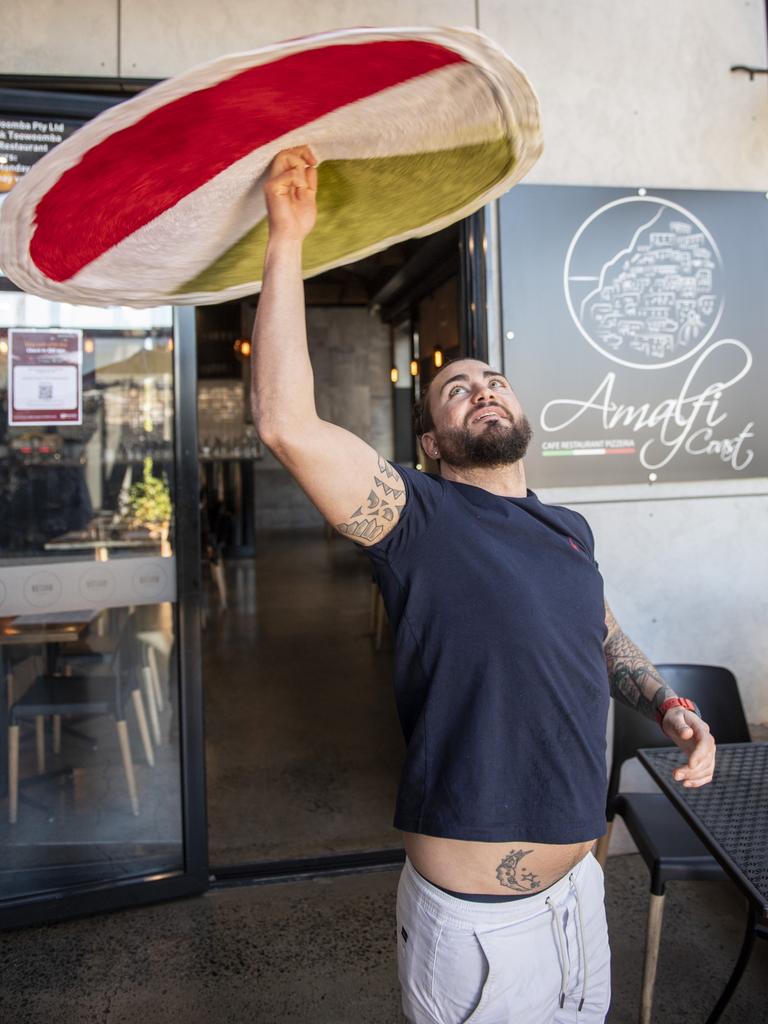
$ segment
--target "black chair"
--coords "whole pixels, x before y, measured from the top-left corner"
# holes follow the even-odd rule
[[[126,718],[127,698],[132,700],[148,764],[154,765],[154,757],[141,694],[139,663],[133,617],[128,615],[121,629],[118,641],[109,655],[102,655],[106,671],[102,674],[95,672],[50,672],[39,675],[20,699],[11,704],[9,715],[9,823],[15,824],[17,817],[20,724],[25,719],[34,718],[36,726],[38,775],[45,770],[44,736],[44,721],[46,716],[75,716],[79,719],[108,714],[114,716],[133,815],[139,815],[139,805]]]
[[[620,771],[625,761],[635,756],[637,748],[673,746],[654,721],[618,702],[614,702],[614,728],[606,814],[608,825],[607,833],[599,840],[596,855],[601,864],[605,864],[615,814],[622,818],[650,871],[651,879],[640,1017],[640,1024],[650,1024],[665,894],[666,883],[675,880],[700,881],[721,880],[728,877],[664,794],[658,793],[619,793]],[[716,666],[680,664],[661,664],[656,667],[664,680],[677,694],[694,699],[718,743],[739,743],[751,740],[735,677],[728,669]]]
[[[96,624],[90,623],[80,640],[57,646],[53,664],[48,666],[47,672],[68,675],[92,672],[100,665],[109,665],[120,641],[121,633],[130,614],[128,608],[106,608],[98,617]],[[63,726],[69,736],[74,737],[96,750],[96,746],[91,738],[76,728],[76,719],[70,718]],[[61,752],[62,721],[60,715],[53,715],[53,739],[52,748],[55,755]],[[38,761],[44,761],[44,746],[42,751],[38,751]],[[38,748],[42,741],[38,736]]]

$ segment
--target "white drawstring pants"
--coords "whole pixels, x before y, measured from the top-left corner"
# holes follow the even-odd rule
[[[407,858],[398,884],[397,903],[398,972],[402,993],[403,1013],[412,1024],[603,1024],[610,1002],[610,958],[604,902],[603,871],[590,851],[571,872],[540,893],[508,902],[486,903],[461,900],[447,894],[422,877]]]

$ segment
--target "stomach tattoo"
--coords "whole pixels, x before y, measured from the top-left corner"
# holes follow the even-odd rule
[[[523,870],[520,861],[533,851],[520,849],[510,853],[501,861],[496,870],[497,878],[501,885],[519,892],[530,892],[539,888],[541,883],[537,875],[530,871]]]

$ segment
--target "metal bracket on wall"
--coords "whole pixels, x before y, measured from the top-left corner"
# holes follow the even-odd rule
[[[754,80],[756,75],[768,75],[768,68],[759,68],[743,65],[735,65],[730,68],[730,72],[744,72],[749,75],[750,81]]]

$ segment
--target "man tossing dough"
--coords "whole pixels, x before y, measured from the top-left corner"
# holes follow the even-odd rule
[[[254,334],[252,399],[257,432],[333,527],[365,548],[383,595],[395,638],[395,696],[407,747],[393,824],[402,831],[406,857],[397,893],[398,968],[405,1017],[413,1024],[596,1024],[604,1021],[610,1001],[610,962],[601,867],[590,851],[606,825],[605,722],[610,696],[659,721],[662,731],[690,756],[676,776],[685,786],[701,786],[713,778],[715,743],[692,703],[675,697],[640,650],[625,636],[605,603],[590,527],[576,511],[543,504],[526,486],[523,460],[531,432],[515,393],[503,374],[479,360],[461,359],[441,368],[414,410],[424,452],[439,463],[439,477],[389,463],[358,437],[318,417],[306,338],[301,247],[316,218],[317,168],[311,149],[303,147],[278,154],[265,187],[270,237]]]

